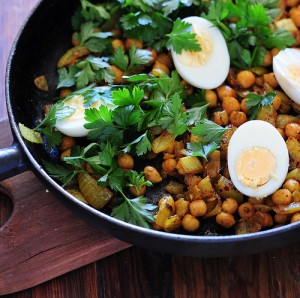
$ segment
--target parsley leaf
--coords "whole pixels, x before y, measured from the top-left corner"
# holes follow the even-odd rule
[[[131,93],[128,88],[119,89],[115,91],[112,92],[113,103],[116,105],[124,106],[128,106],[132,105],[137,108],[138,106],[139,108],[140,103],[144,96],[144,91],[139,88],[140,87],[135,86]]]
[[[136,154],[139,156],[144,155],[149,151],[151,151],[152,145],[149,139],[148,134],[146,131],[145,133],[140,136],[131,142],[125,145],[125,147],[123,150],[123,152],[127,153],[132,151],[132,146],[135,145],[136,149],[135,147]]]
[[[136,188],[137,190],[143,186],[151,186],[153,185],[150,181],[146,180],[145,179],[144,173],[142,172],[139,173],[133,170],[131,170],[126,173],[126,177],[128,178],[129,182],[127,185],[127,186],[132,187],[132,186]]]
[[[255,118],[261,106],[272,105],[273,101],[276,96],[276,93],[274,92],[268,92],[268,93],[264,95],[260,95],[255,93],[251,93],[246,96],[248,99],[246,102],[246,107],[249,109],[248,114],[250,114],[249,119],[250,120],[256,119]]]
[[[203,158],[207,160],[209,154],[219,148],[219,145],[214,142],[213,142],[206,144],[200,142],[198,143],[188,143],[186,144],[187,150],[184,150],[191,156],[198,156]]]
[[[170,38],[169,39],[167,43],[167,48],[169,49],[173,48],[173,49],[176,53],[181,54],[183,50],[188,51],[192,51],[196,52],[201,50],[201,46],[196,38],[196,34],[195,33],[191,33],[191,24],[181,20],[177,18],[173,24],[173,27],[172,32],[166,35]]]
[[[212,143],[219,144],[224,134],[227,129],[222,127],[211,121],[206,119],[204,119],[197,123],[191,130],[191,132],[197,136],[200,137],[201,141],[205,143]]]
[[[154,220],[153,212],[157,207],[157,206],[147,203],[148,199],[144,197],[139,197],[132,199],[127,198],[123,192],[119,190],[123,197],[124,201],[120,206],[114,207],[112,211],[111,216],[115,218],[126,222],[146,228],[150,228],[149,222],[151,224]]]
[[[71,87],[75,85],[76,84],[76,80],[75,76],[78,70],[77,67],[73,66],[71,66],[68,68],[65,67],[58,69],[59,79],[57,87],[58,90],[58,88],[67,87]]]
[[[43,163],[47,171],[51,177],[57,180],[62,183],[63,183],[63,187],[64,187],[71,183],[73,179],[81,170],[75,170],[72,168],[71,167],[69,168],[43,160]]]

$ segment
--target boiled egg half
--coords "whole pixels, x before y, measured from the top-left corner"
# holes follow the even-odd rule
[[[253,120],[245,123],[236,130],[230,140],[228,148],[228,167],[231,180],[236,188],[243,194],[251,197],[260,198],[266,197],[280,188],[286,177],[289,165],[289,156],[286,144],[284,140],[276,128],[267,122],[259,120]]]
[[[180,54],[178,54],[171,48],[171,52],[175,67],[182,78],[191,85],[198,88],[207,89],[212,89],[221,85],[225,80],[229,72],[230,60],[228,49],[224,37],[217,27],[216,27],[209,21],[200,17],[192,16],[183,19],[183,21],[191,24],[191,32],[195,34],[198,41],[201,47],[201,51],[184,51]]]
[[[104,97],[101,97],[101,92],[106,93],[111,87],[103,86],[105,87],[99,87],[100,96],[99,100],[95,101],[89,106],[87,107],[83,96],[79,94],[75,94],[69,98],[64,100],[64,106],[74,109],[74,112],[69,116],[59,120],[57,120],[55,126],[57,130],[68,136],[75,137],[84,137],[88,135],[89,130],[84,127],[87,122],[85,119],[85,109],[97,108],[98,109],[101,105],[105,105],[111,109],[113,108],[112,104],[108,104],[104,99]]]
[[[273,58],[273,68],[274,74],[280,86],[283,90],[295,103],[300,104],[300,50],[293,48],[288,48],[281,51]]]

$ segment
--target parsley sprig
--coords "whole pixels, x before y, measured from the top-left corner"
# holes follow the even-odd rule
[[[142,196],[133,199],[129,199],[122,191],[120,188],[119,191],[125,201],[119,206],[113,208],[111,215],[113,217],[120,220],[136,225],[146,228],[150,227],[149,223],[152,223],[154,220],[154,211],[158,206],[148,203],[148,198]]]
[[[239,68],[250,68],[253,66],[259,66],[263,65],[263,60],[267,50],[275,47],[282,49],[292,45],[295,41],[293,37],[287,30],[278,28],[272,29],[273,21],[272,16],[276,15],[275,1],[264,1],[266,0],[252,1],[249,5],[248,1],[237,0],[236,2],[217,0],[210,2],[206,5],[207,13],[203,13],[202,16],[208,19],[221,30],[226,40],[231,59],[231,64]],[[233,18],[237,20],[234,24],[229,21]],[[273,9],[271,14],[267,13],[269,8]]]

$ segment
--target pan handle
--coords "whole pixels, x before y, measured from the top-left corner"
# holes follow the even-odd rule
[[[0,181],[11,177],[23,172],[29,168],[28,162],[27,161],[21,149],[21,145],[17,142],[13,142],[13,144],[9,147],[0,149]]]

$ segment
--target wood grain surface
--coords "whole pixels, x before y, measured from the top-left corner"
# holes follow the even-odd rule
[[[213,259],[181,257],[166,255],[135,247],[122,251],[39,285],[24,291],[2,297],[22,298],[33,297],[39,298],[50,297],[68,297],[72,298],[91,297],[177,297],[228,297],[232,298],[249,297],[280,297],[295,298],[300,297],[300,244],[258,254],[240,257]],[[4,92],[4,68],[11,43],[22,21],[37,0],[0,0],[0,25],[2,29],[0,35],[0,89],[0,119],[5,117],[4,102],[3,98]],[[12,208],[12,204],[3,193],[0,197],[0,225],[8,218]]]

